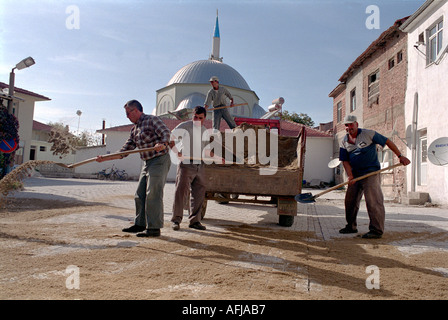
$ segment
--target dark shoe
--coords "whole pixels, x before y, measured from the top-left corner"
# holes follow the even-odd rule
[[[363,235],[362,238],[367,239],[378,239],[382,237],[382,234],[378,233],[374,231],[369,231],[369,232]]]
[[[180,224],[177,222],[173,222],[172,225],[172,229],[176,231],[180,229]]]
[[[137,233],[137,237],[157,237],[161,235],[160,229],[147,229],[143,232],[139,233]]]
[[[357,233],[358,231],[357,229],[353,229],[349,227],[344,227],[344,228],[339,230],[339,233],[344,234],[348,234]]]
[[[199,222],[196,222],[194,223],[190,225],[189,224],[189,228],[193,228],[199,230],[206,230],[206,227],[204,226]]]
[[[122,229],[123,232],[135,233],[143,231],[147,228],[143,226],[134,225],[132,226],[131,227]]]

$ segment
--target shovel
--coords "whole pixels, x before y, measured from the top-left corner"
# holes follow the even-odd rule
[[[114,153],[103,155],[102,157],[107,160],[108,156],[109,157],[120,155],[127,155],[135,153],[146,152],[154,151],[156,147],[150,147],[152,148],[147,148],[131,150],[127,151]],[[80,162],[69,165],[68,165],[61,163],[55,163],[58,165],[67,168],[73,168],[92,162],[96,161],[96,156],[95,158],[91,158]]]
[[[212,111],[217,110],[228,108],[231,108],[239,106],[248,105],[248,103],[242,103],[240,104],[236,104],[228,106],[224,106],[208,109],[207,110],[208,112]]]
[[[314,203],[316,198],[317,198],[323,195],[339,188],[350,183],[351,182],[355,182],[366,178],[375,175],[384,171],[392,169],[403,165],[400,163],[397,164],[393,165],[367,174],[356,178],[350,181],[347,181],[343,183],[339,184],[324,191],[313,196],[311,193],[306,193],[300,194],[295,196],[295,200],[300,203]]]

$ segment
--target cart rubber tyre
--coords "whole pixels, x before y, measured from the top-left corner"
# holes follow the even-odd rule
[[[215,197],[220,198],[222,198],[222,200],[216,200],[217,203],[222,204],[228,204],[231,197],[231,196],[227,194],[222,194],[219,193],[215,194]]]
[[[294,221],[294,216],[286,215],[279,215],[279,222],[278,224],[283,227],[291,227],[293,225]]]

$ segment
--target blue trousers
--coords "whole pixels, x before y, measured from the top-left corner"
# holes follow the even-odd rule
[[[213,128],[217,130],[219,130],[220,127],[221,119],[222,118],[226,121],[230,129],[236,128],[236,124],[233,118],[230,114],[228,110],[229,109],[220,109],[218,110],[214,110],[213,113]]]
[[[135,196],[135,204],[136,210],[135,225],[144,226],[148,229],[161,229],[163,226],[164,217],[163,192],[167,177],[171,164],[171,160],[168,153],[146,161],[145,162],[141,172],[137,189]]]

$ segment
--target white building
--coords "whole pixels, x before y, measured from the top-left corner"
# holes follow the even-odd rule
[[[448,165],[443,166],[434,164],[428,161],[428,148],[437,138],[448,137],[448,114],[447,110],[448,102],[448,92],[447,88],[448,78],[448,33],[446,33],[448,16],[448,0],[428,0],[401,26],[401,30],[408,33],[408,75],[405,108],[405,116],[407,128],[407,139],[408,143],[407,156],[412,162],[407,171],[407,179],[410,184],[408,190],[420,193],[428,193],[431,202],[438,204],[448,204]],[[417,130],[412,130],[414,125]]]

